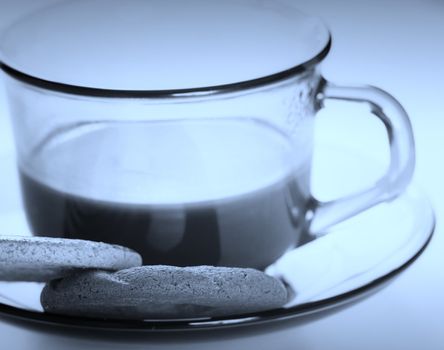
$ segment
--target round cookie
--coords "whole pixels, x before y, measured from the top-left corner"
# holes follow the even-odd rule
[[[99,318],[130,319],[175,319],[224,316],[254,312],[280,307],[287,302],[287,290],[280,281],[257,270],[242,268],[214,267],[207,266],[183,267],[154,265],[130,268],[113,273],[101,271],[89,271],[76,274],[60,280],[53,281],[45,286],[41,295],[41,302],[44,310],[51,313]]]
[[[66,276],[78,270],[91,269],[101,269],[113,271],[141,265],[142,260],[139,254],[125,247],[98,242],[72,239],[41,237],[0,236],[0,280],[7,281],[26,281],[45,282]]]

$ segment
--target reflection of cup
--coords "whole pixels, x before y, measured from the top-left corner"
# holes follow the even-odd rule
[[[322,24],[313,20],[297,22],[297,29],[305,33],[297,38],[306,54],[289,69],[242,77],[244,81],[228,83],[218,78],[208,87],[196,85],[170,90],[131,89],[129,79],[120,90],[115,84],[118,79],[91,85],[91,80],[82,80],[82,71],[71,68],[81,59],[55,60],[57,69],[36,59],[40,46],[27,45],[26,40],[43,27],[50,37],[61,20],[68,29],[71,22],[76,24],[69,44],[88,39],[74,36],[78,29],[97,24],[101,17],[81,25],[83,13],[79,10],[86,2],[73,2],[41,11],[19,22],[5,34],[2,57],[14,128],[26,212],[34,234],[91,239],[126,245],[143,253],[145,263],[184,265],[205,264],[265,268],[289,249],[301,244],[312,235],[379,202],[392,199],[404,190],[412,175],[414,161],[413,140],[410,124],[404,111],[394,99],[380,90],[372,87],[351,88],[337,87],[327,82],[318,74],[317,65],[328,51],[330,43],[328,32]],[[349,197],[322,204],[311,197],[309,179],[313,146],[313,117],[326,98],[367,103],[388,130],[392,162],[388,172],[375,186]],[[250,17],[274,14],[280,24],[291,15],[305,18],[299,12],[276,11],[276,7],[263,8],[253,1],[247,1],[251,6],[238,7],[238,2],[229,1],[214,6],[234,6],[237,12],[247,10]],[[134,0],[127,3],[138,5],[122,7],[119,2],[106,2],[107,8],[129,12],[125,18],[138,15],[138,7],[151,6],[157,2],[141,2]],[[206,16],[222,16],[221,12],[201,5],[195,11],[207,11]],[[218,23],[214,17],[214,25],[235,25],[236,18]],[[77,73],[68,77],[59,74],[71,70]],[[102,2],[94,0],[89,8],[94,14],[94,6]],[[57,38],[52,34],[50,45],[57,45]],[[201,4],[198,0],[186,4]]]

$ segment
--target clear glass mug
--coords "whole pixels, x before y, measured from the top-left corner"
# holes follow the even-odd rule
[[[323,234],[327,228],[378,203],[393,199],[403,191],[411,179],[414,167],[414,142],[409,119],[400,104],[388,94],[375,87],[340,87],[326,81],[319,72],[319,64],[329,51],[329,39],[318,53],[301,64],[277,73],[235,83],[176,90],[124,90],[77,86],[38,77],[14,67],[19,39],[12,37],[10,65],[7,56],[2,62],[13,125],[24,206],[31,229],[34,235],[76,238],[102,241],[128,246],[140,252],[146,264],[247,266],[262,269],[274,262],[287,251]],[[387,129],[391,159],[388,171],[375,185],[350,196],[323,203],[312,197],[310,185],[315,115],[328,99],[365,103]],[[37,24],[33,30],[26,29],[17,32],[26,39],[42,27]],[[84,2],[71,2],[72,6],[83,6]],[[152,2],[139,2],[136,6],[146,6]],[[71,10],[63,25],[74,15]],[[76,32],[83,26],[73,23]],[[120,2],[106,2],[107,7]],[[50,64],[40,66],[48,71]],[[60,21],[62,17],[51,15]]]
[[[330,226],[380,202],[392,199],[402,192],[410,180],[414,165],[414,148],[411,128],[404,110],[390,95],[374,87],[347,88],[335,86],[325,81],[314,66],[297,74],[256,85],[198,95],[186,93],[160,97],[153,96],[140,98],[124,97],[86,96],[67,91],[54,91],[58,86],[42,86],[5,67],[7,88],[14,130],[24,203],[29,222],[35,235],[77,238],[104,241],[131,247],[142,253],[144,262],[181,265],[204,264],[264,268],[290,249],[307,239],[306,234],[317,235]],[[391,164],[386,175],[373,186],[351,196],[323,204],[310,195],[310,170],[312,161],[314,116],[327,98],[368,103],[372,113],[384,123],[390,142]]]

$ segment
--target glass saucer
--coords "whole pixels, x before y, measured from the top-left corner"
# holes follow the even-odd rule
[[[380,204],[358,215],[331,228],[328,234],[287,253],[273,265],[267,268],[266,272],[283,280],[293,292],[292,300],[282,308],[252,314],[234,315],[230,317],[180,320],[152,320],[134,321],[104,320],[46,314],[42,310],[39,300],[42,283],[30,283],[0,282],[0,315],[2,319],[14,321],[26,321],[34,323],[103,330],[131,330],[151,332],[170,331],[203,330],[253,325],[292,319],[304,322],[315,317],[320,317],[361,299],[385,285],[411,264],[424,250],[430,240],[434,230],[435,222],[433,210],[427,198],[414,182],[406,192],[393,201]],[[19,189],[14,169],[14,161],[12,156],[0,157],[3,170],[0,180],[0,187],[7,190],[5,195],[7,200],[0,204],[0,233],[24,235],[29,232],[24,215],[20,207]],[[345,172],[354,178],[360,174],[360,182],[373,172],[367,171],[376,163],[366,160],[365,166],[355,167],[355,171]],[[339,150],[345,165],[356,160],[356,153]],[[331,187],[333,173],[330,170],[327,184]],[[337,151],[333,159],[339,161]],[[329,152],[335,152],[334,148],[329,148]],[[358,163],[362,163],[362,155]]]

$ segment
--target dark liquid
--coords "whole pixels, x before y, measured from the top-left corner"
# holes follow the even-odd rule
[[[167,264],[180,266],[205,264],[209,265],[242,266],[264,268],[297,243],[303,227],[304,207],[308,201],[294,178],[285,178],[264,188],[249,193],[231,197],[198,203],[150,205],[116,203],[89,199],[55,190],[21,172],[23,195],[29,222],[35,235],[86,239],[124,245],[137,251],[143,256],[144,264]],[[307,188],[304,178],[301,187]],[[291,209],[297,207],[298,211]]]

